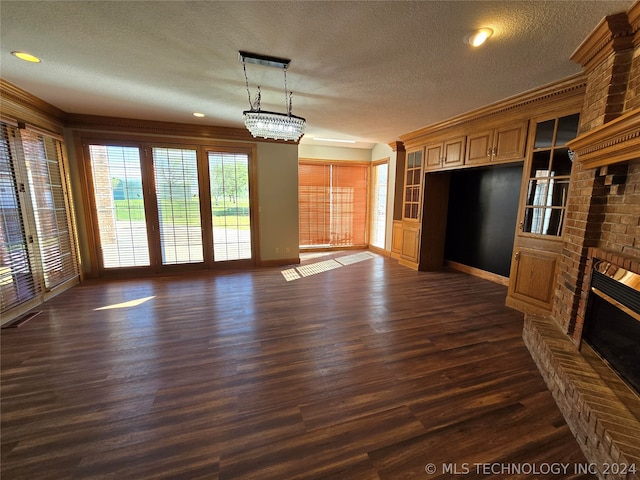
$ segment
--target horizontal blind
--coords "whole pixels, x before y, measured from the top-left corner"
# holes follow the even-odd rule
[[[150,266],[150,260],[146,218],[144,203],[140,151],[139,147],[94,145],[89,145],[89,153],[91,164],[95,203],[103,268],[111,268],[141,266]]]
[[[200,208],[196,151],[188,149],[164,148],[152,148],[159,223],[163,264],[197,263],[204,261]]]
[[[0,122],[0,312],[5,312],[12,308],[36,297],[39,292],[39,286],[34,280],[27,242],[27,236],[23,217],[21,193],[24,189],[23,183],[18,181],[17,163],[17,151],[11,147],[16,134],[16,130]]]
[[[310,163],[300,162],[299,167],[299,215],[300,247],[345,246],[360,246],[366,244],[367,195],[367,165],[345,165]]]
[[[58,140],[23,129],[20,134],[27,167],[32,209],[34,214],[37,243],[45,287],[49,290],[78,275],[74,242],[61,172],[62,153]]]
[[[214,250],[214,262],[252,259],[252,246],[249,185],[249,156],[243,153],[221,152],[207,151],[209,168]]]
[[[366,244],[367,194],[367,179],[368,165],[332,165],[332,187],[331,192],[332,198],[331,221],[331,246],[361,246]]]
[[[298,171],[299,197],[299,242],[301,247],[308,246],[328,246],[330,242],[331,173],[331,166],[323,164],[314,164],[300,163]]]

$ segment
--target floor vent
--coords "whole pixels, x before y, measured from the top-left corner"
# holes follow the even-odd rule
[[[36,312],[31,312],[17,318],[1,327],[2,329],[19,327],[28,321],[35,317],[41,313],[41,311],[34,311]]]

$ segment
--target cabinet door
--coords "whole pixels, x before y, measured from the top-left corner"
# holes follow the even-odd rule
[[[403,226],[402,221],[393,221],[392,240],[392,248],[391,246],[392,256],[397,258],[402,254],[403,236]]]
[[[435,170],[439,169],[442,165],[443,151],[443,146],[442,142],[437,144],[431,145],[426,146],[425,157],[425,170]]]
[[[557,266],[560,257],[558,253],[529,249],[521,249],[516,252],[512,266],[509,290],[509,297],[513,300],[520,301],[529,306],[537,307],[544,311],[550,311],[552,307]],[[512,306],[520,307],[520,309],[532,311],[528,308],[524,308],[516,302]]]
[[[400,260],[401,264],[408,266],[416,270],[418,269],[418,263],[420,247],[420,227],[418,223],[410,222],[403,222],[402,239],[402,252]]]
[[[486,131],[469,135],[467,141],[467,149],[465,163],[469,165],[480,164],[485,164],[490,162],[490,159],[493,142],[493,131]]]
[[[418,220],[420,213],[420,206],[422,175],[423,156],[424,150],[420,149],[412,152],[407,152],[407,159],[405,173],[403,211],[403,218]]]
[[[525,157],[525,153],[527,129],[528,122],[522,122],[517,124],[496,129],[494,135],[494,144],[491,161],[498,162],[522,159]]]
[[[466,144],[466,136],[450,139],[444,143],[444,150],[443,167],[450,167],[463,165],[464,161],[464,156]]]

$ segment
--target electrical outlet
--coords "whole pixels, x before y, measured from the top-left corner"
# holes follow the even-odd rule
[[[278,254],[279,252],[279,247],[275,247],[275,253]]]
[[[285,253],[290,253],[290,248],[288,247],[285,248]]]

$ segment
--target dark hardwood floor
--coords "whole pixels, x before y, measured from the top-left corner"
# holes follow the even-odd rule
[[[458,272],[419,273],[398,265],[394,259],[375,257],[288,282],[275,267],[248,271],[81,284],[41,306],[42,313],[20,327],[1,331],[1,479],[160,479],[273,479],[592,478],[573,474],[574,465],[586,462],[521,340],[523,315],[504,306],[506,288]],[[496,470],[526,463],[541,470],[554,463],[571,464],[568,473],[500,473]],[[119,305],[144,298],[140,305]],[[322,257],[310,259],[306,263],[327,260]]]

